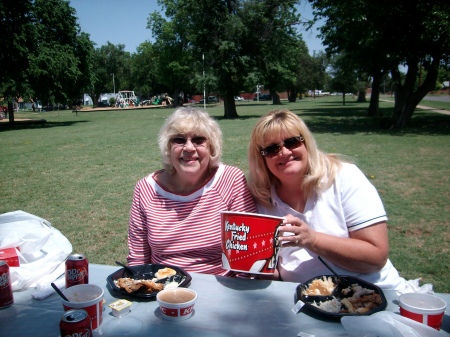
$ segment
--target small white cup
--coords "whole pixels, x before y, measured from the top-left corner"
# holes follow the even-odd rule
[[[163,318],[174,321],[180,321],[185,320],[191,317],[194,311],[194,305],[197,298],[196,292],[190,289],[179,287],[180,288],[166,289],[162,290],[157,294],[156,298],[160,306],[160,309],[163,315]]]

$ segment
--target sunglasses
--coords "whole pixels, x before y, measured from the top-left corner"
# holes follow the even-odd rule
[[[284,141],[279,144],[272,144],[261,150],[261,154],[266,157],[271,158],[272,158],[279,154],[283,146],[289,150],[290,150],[294,149],[298,147],[304,142],[304,138],[300,135],[300,136],[293,137],[285,139]]]
[[[183,146],[186,144],[189,139],[193,145],[196,146],[200,146],[205,144],[207,140],[207,138],[202,136],[197,136],[195,137],[190,138],[180,137],[175,137],[170,140],[172,144],[179,146]]]

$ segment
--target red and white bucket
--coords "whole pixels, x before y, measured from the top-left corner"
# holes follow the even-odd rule
[[[72,309],[82,309],[86,310],[92,322],[92,330],[96,329],[102,324],[102,320],[104,289],[96,285],[90,284],[79,284],[63,290],[63,294],[69,299],[69,302],[63,299],[61,300],[65,311]]]
[[[400,314],[403,316],[431,327],[439,331],[440,329],[445,311],[447,305],[445,301],[433,295],[417,293],[406,293],[399,296]]]
[[[221,213],[222,237],[222,265],[224,269],[254,274],[274,274],[276,267],[280,245],[278,241],[278,228],[284,219],[280,217],[250,213],[225,211]]]

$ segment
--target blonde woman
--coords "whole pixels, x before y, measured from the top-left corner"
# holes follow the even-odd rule
[[[318,256],[324,258],[338,273],[360,277],[385,289],[398,289],[403,287],[405,280],[401,278],[388,258],[389,249],[387,227],[387,217],[381,200],[375,188],[355,165],[345,161],[337,155],[325,153],[319,150],[313,136],[303,121],[295,114],[288,110],[274,110],[259,119],[252,132],[249,150],[249,186],[261,213],[285,217],[284,226],[280,227],[280,232],[285,234],[279,239],[283,245],[280,251],[277,277],[285,281],[304,282],[316,276],[330,274],[329,270],[319,261]]]

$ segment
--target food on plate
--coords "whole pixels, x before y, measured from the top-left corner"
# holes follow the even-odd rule
[[[126,292],[131,293],[138,291],[138,290],[150,293],[160,291],[164,289],[164,284],[156,283],[152,280],[137,280],[130,278],[120,278],[116,280],[115,279],[115,283],[120,289],[124,289]]]
[[[364,314],[377,307],[382,303],[381,296],[373,290],[365,288],[357,284],[352,284],[352,285],[342,290],[342,295],[350,295],[340,300],[333,296],[333,298],[327,301],[315,302],[317,301],[312,302],[311,305],[328,312],[337,313]]]
[[[331,300],[318,302],[316,303],[315,301],[311,303],[310,304],[324,311],[332,313],[339,313],[341,310],[341,304],[339,300],[337,298],[333,297]]]
[[[312,281],[308,287],[308,288],[302,290],[302,294],[311,296],[312,295],[316,295],[327,296],[332,294],[336,286],[332,280],[332,279],[333,278],[324,276],[320,279],[316,279]]]
[[[114,280],[115,285],[121,289],[125,290],[128,293],[134,293],[138,291],[141,293],[151,293],[158,292],[166,288],[174,288],[178,287],[179,283],[173,280],[168,279],[165,284],[163,280],[176,275],[176,271],[174,269],[166,267],[160,269],[155,273],[155,277],[151,280],[147,279],[136,279],[125,277]]]
[[[170,277],[175,275],[176,273],[177,272],[173,269],[167,267],[165,268],[159,269],[155,274],[155,276],[158,280]]]

